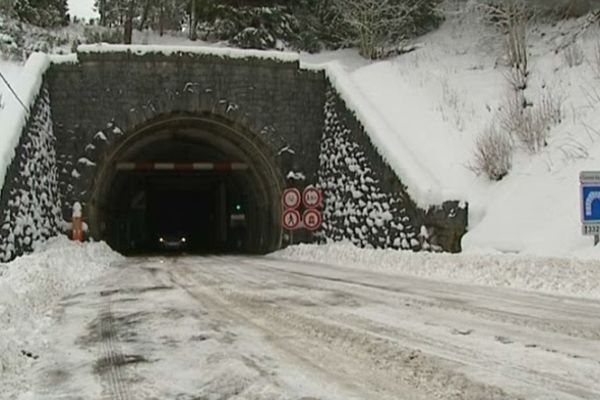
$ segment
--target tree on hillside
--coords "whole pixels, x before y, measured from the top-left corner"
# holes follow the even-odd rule
[[[180,29],[182,24],[188,14],[189,0],[95,0],[95,6],[99,13],[100,17],[100,25],[107,27],[122,27],[124,34],[124,41],[127,42],[131,35],[133,29],[143,30],[149,28],[159,31],[161,35],[167,30],[176,30]]]
[[[190,5],[189,33],[189,38],[193,41],[197,40],[197,27],[198,17],[197,19],[198,11],[198,7],[208,6],[210,3],[201,0],[199,1],[195,0],[191,0]]]
[[[44,27],[51,27],[69,24],[68,23],[68,11],[67,0],[13,0],[14,13],[18,19],[31,24]]]
[[[335,15],[339,18],[339,22],[348,28],[342,32],[349,35],[345,39],[352,45],[357,45],[362,56],[373,59],[381,57],[385,51],[385,47],[412,37],[439,23],[441,16],[437,9],[441,0],[331,0],[331,7]]]
[[[133,24],[133,20],[136,13],[136,0],[129,0],[127,4],[126,11],[126,15],[124,25],[124,34],[123,36],[124,40],[124,44],[131,44],[132,42]]]
[[[100,16],[100,25],[108,27],[116,26],[120,26],[123,24],[125,17],[125,0],[95,0],[94,4]]]

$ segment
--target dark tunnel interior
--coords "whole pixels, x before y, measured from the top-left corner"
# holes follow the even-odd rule
[[[98,235],[114,249],[125,254],[137,254],[163,252],[174,253],[265,253],[280,247],[281,231],[277,217],[279,213],[278,182],[272,182],[263,164],[254,162],[253,156],[243,147],[243,143],[213,140],[214,134],[199,135],[196,130],[183,127],[171,127],[153,135],[146,135],[143,140],[130,144],[117,154],[104,181],[104,190],[97,196],[96,219],[101,228]]]
[[[248,233],[246,217],[248,196],[244,189],[242,172],[231,173],[220,171],[213,172],[173,171],[122,171],[117,179],[121,182],[120,193],[117,198],[117,211],[111,227],[113,246],[123,252],[129,253],[136,252],[168,251],[211,252],[244,251]]]

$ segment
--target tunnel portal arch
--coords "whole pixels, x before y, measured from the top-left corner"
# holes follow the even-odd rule
[[[157,220],[166,216],[156,214],[174,211],[170,209],[179,207],[172,198],[168,206],[153,205],[153,212],[149,211],[151,194],[158,191],[174,198],[185,192],[192,196],[192,213],[204,207],[211,209],[210,216],[192,223],[198,225],[192,229],[205,230],[203,239],[214,244],[217,237],[224,242],[219,246],[211,246],[210,251],[234,247],[241,252],[266,253],[279,249],[282,244],[283,233],[280,223],[281,207],[280,196],[285,183],[275,152],[262,138],[250,130],[220,116],[209,113],[169,113],[154,118],[134,128],[109,150],[96,175],[87,211],[91,237],[109,242],[111,246],[126,250],[137,242],[153,242],[154,237],[135,236],[136,224],[142,224],[144,229],[153,224],[156,232]],[[218,163],[231,162],[247,166],[244,171],[210,171],[206,172],[180,171],[124,172],[116,167],[120,163],[192,163],[199,162]],[[244,220],[242,238],[237,238],[237,244],[231,243],[234,214]],[[141,216],[136,219],[131,216],[137,202],[143,203]],[[243,211],[231,211],[231,201],[243,201]],[[218,199],[206,204],[206,197]],[[180,215],[174,218],[189,219]]]

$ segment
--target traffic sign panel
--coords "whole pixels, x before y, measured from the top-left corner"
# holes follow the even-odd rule
[[[582,192],[582,221],[585,223],[600,223],[600,183],[598,184],[582,184],[581,188]]]
[[[323,199],[321,190],[313,186],[309,186],[304,189],[302,198],[305,206],[310,209],[319,207],[322,203],[322,199]]]
[[[299,190],[295,188],[289,188],[284,190],[282,197],[283,204],[286,209],[295,209],[299,207],[301,203],[302,199],[301,195]]]
[[[294,230],[299,228],[302,218],[300,214],[297,210],[293,209],[289,209],[284,211],[282,215],[282,224],[285,229],[290,230]]]
[[[581,209],[582,233],[585,235],[592,235],[596,237],[595,242],[596,244],[600,239],[600,172],[590,171],[585,171],[580,174]]]
[[[308,230],[312,231],[316,230],[320,228],[322,223],[322,217],[320,211],[314,209],[310,209],[305,211],[303,217],[304,227]]]

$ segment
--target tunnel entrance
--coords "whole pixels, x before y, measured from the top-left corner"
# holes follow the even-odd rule
[[[281,212],[279,198],[283,185],[283,180],[274,156],[262,139],[242,128],[215,116],[170,115],[144,125],[131,134],[109,155],[96,181],[94,195],[89,207],[90,228],[92,236],[106,241],[113,248],[124,253],[175,251],[214,253],[231,252],[264,253],[280,249],[282,234],[279,218]]]

